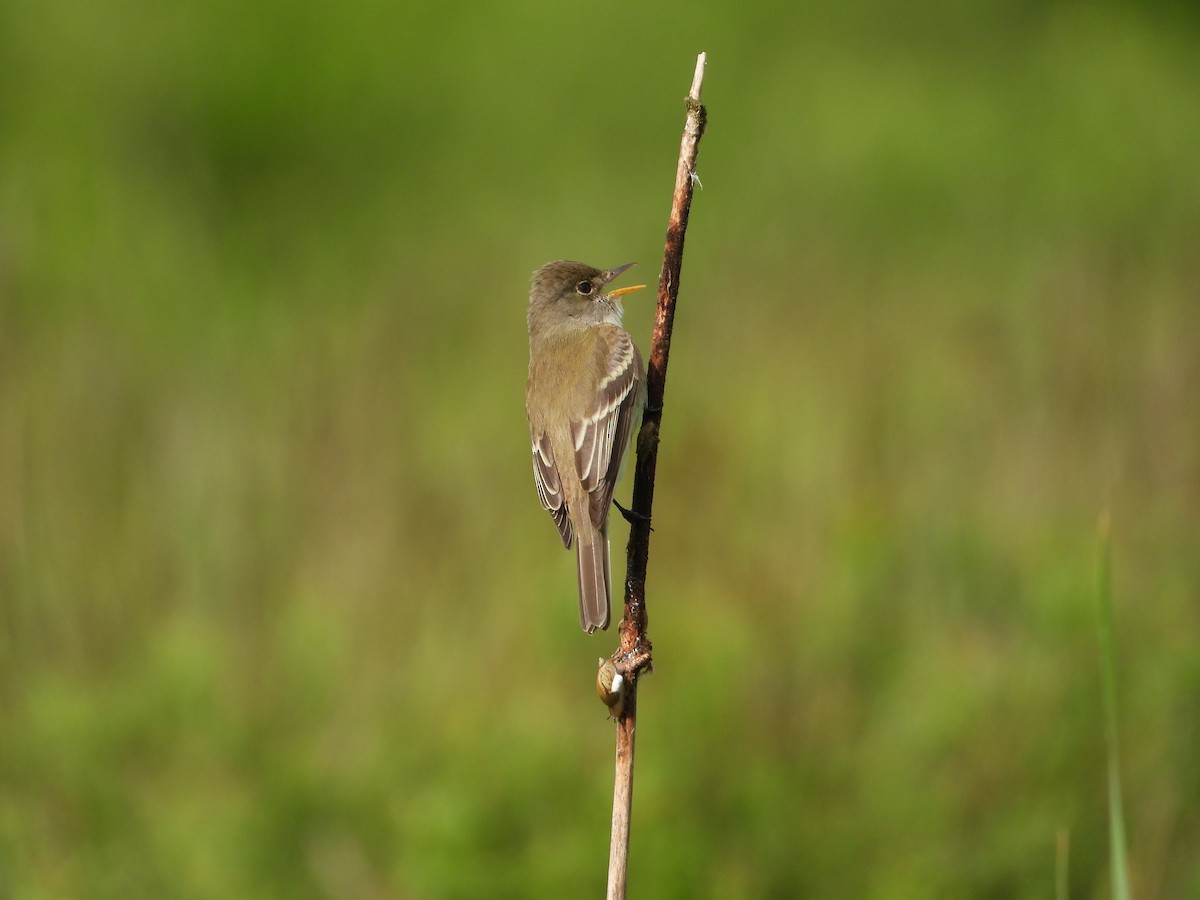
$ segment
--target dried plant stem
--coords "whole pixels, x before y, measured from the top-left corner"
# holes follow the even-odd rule
[[[707,56],[702,52],[698,57],[692,84],[686,102],[687,116],[682,139],[658,292],[657,309],[647,372],[647,407],[638,441],[632,500],[632,522],[628,549],[624,615],[619,627],[620,647],[611,658],[621,679],[621,702],[614,707],[616,718],[616,766],[607,896],[611,900],[623,900],[625,895],[632,801],[638,675],[652,667],[652,646],[647,634],[648,619],[645,601],[645,587],[658,443],[675,307],[679,289],[686,229],[696,177],[695,167],[700,140],[706,127],[706,110],[700,99]]]

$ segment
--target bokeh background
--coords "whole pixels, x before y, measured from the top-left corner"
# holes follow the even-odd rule
[[[614,733],[593,693],[594,663],[616,640],[578,631],[573,564],[534,495],[523,412],[527,275],[550,258],[641,264],[641,278],[656,281],[688,84],[697,52],[707,50],[710,126],[701,151],[662,436],[648,592],[657,669],[642,690],[630,888],[641,897],[1047,898],[1065,862],[1073,898],[1110,896],[1097,617],[1097,521],[1111,515],[1122,758],[1133,886],[1138,898],[1200,897],[1200,11],[1193,3],[856,0],[846,4],[484,2],[480,3],[5,0],[0,6],[0,896],[8,898],[424,898],[601,896],[607,855]],[[648,345],[652,297],[629,297],[627,326]]]

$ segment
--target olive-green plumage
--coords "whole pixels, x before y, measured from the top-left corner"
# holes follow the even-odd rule
[[[622,329],[620,296],[642,285],[605,292],[603,288],[629,266],[604,271],[578,262],[558,261],[546,264],[533,274],[528,313],[530,360],[526,399],[535,480],[542,505],[552,514],[565,548],[576,544],[579,569],[580,623],[588,633],[609,625],[611,594],[607,516],[624,455],[644,406],[644,365],[632,338]]]

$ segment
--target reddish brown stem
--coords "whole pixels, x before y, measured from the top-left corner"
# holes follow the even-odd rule
[[[616,769],[607,897],[611,900],[624,900],[629,846],[629,828],[632,804],[637,683],[639,674],[652,668],[645,589],[658,445],[675,308],[679,290],[686,230],[696,177],[695,168],[699,145],[706,126],[706,110],[700,98],[707,55],[699,54],[694,76],[686,102],[687,116],[682,138],[658,292],[657,309],[647,372],[647,406],[638,440],[632,502],[633,513],[627,555],[624,614],[619,627],[620,646],[612,659],[624,682],[622,700],[617,713]]]

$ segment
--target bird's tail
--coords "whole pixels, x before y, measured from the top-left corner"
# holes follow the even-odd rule
[[[605,530],[588,529],[589,534],[577,534],[577,553],[579,573],[580,625],[586,632],[591,633],[598,628],[604,630],[609,626],[611,588],[610,579],[609,542]]]

